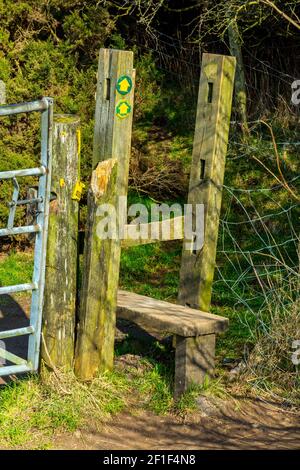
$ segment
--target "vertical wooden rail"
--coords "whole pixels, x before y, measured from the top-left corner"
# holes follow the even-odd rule
[[[88,216],[85,240],[83,275],[80,312],[75,364],[75,374],[83,380],[89,380],[99,372],[113,367],[114,347],[114,340],[121,245],[118,235],[114,237],[102,238],[99,234],[99,225],[105,216],[97,211],[101,204],[108,204],[115,209],[116,219],[116,228],[122,227],[125,222],[126,206],[119,210],[119,196],[127,197],[129,163],[131,144],[134,86],[133,52],[101,49],[99,59],[95,120],[93,162],[94,170],[88,198]],[[114,226],[114,214],[110,213],[110,223]]]
[[[193,215],[195,211],[195,204],[204,204],[204,244],[201,250],[187,250],[184,243],[180,276],[179,302],[209,312],[210,306],[215,264],[219,221],[222,197],[222,188],[224,177],[226,155],[227,149],[235,70],[235,58],[210,54],[203,54],[198,100],[196,124],[189,189],[188,203],[193,205]]]
[[[74,360],[75,320],[77,289],[77,257],[79,196],[77,192],[80,175],[80,121],[78,117],[67,115],[58,115],[54,117],[52,179],[51,188],[53,199],[50,205],[49,230],[47,252],[44,308],[43,313],[43,329],[42,356],[47,365],[68,369],[72,368]]]

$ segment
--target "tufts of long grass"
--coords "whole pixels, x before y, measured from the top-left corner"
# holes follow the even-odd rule
[[[114,414],[121,411],[126,405],[126,399],[129,386],[125,376],[116,372],[102,375],[87,384],[79,382],[71,372],[65,373],[60,371],[52,372],[43,370],[42,379],[32,375],[23,380],[14,381],[0,388],[0,447],[19,448],[47,448],[50,444],[52,436],[60,432],[74,432],[77,428],[92,424],[95,428],[100,427]]]

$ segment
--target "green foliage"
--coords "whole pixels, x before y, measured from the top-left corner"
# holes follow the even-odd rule
[[[0,78],[6,82],[8,103],[33,100],[44,95],[55,98],[55,113],[74,113],[80,115],[82,131],[82,179],[86,181],[90,178],[94,120],[94,97],[96,86],[97,56],[100,47],[126,48],[126,42],[116,27],[116,17],[103,5],[88,5],[82,0],[57,0],[36,2],[32,0],[18,1],[9,0],[0,2],[1,23],[0,28]],[[184,88],[176,89],[171,97],[170,84],[164,73],[157,68],[152,53],[142,53],[134,46],[136,74],[135,119],[137,131],[134,136],[134,147],[140,148],[147,135],[146,123],[150,131],[154,123],[168,123],[173,130],[180,127],[177,114],[178,109],[183,116],[180,102],[188,103],[183,92]],[[21,117],[1,120],[0,137],[0,170],[31,166],[38,160],[39,144],[39,124],[38,115],[28,118]],[[8,211],[6,205],[12,191],[11,182],[1,183],[0,212],[0,223],[5,221]],[[26,179],[22,195],[26,193],[26,187],[33,183],[33,179]],[[16,218],[18,223],[25,215],[21,213]],[[142,139],[138,129],[145,134]],[[152,165],[150,160],[146,165]]]
[[[47,1],[36,2],[30,0],[22,2],[8,1],[0,3],[1,24],[0,29],[0,79],[5,81],[7,89],[7,99],[9,103],[33,100],[42,96],[52,96],[55,101],[55,113],[75,113],[80,116],[82,124],[82,179],[89,177],[91,163],[94,99],[97,64],[97,56],[99,48],[104,46],[114,28],[114,22],[106,9],[99,6],[88,6],[83,0],[66,1],[58,0],[52,1],[50,7]],[[0,137],[0,171],[31,166],[38,160],[39,146],[39,118],[35,116],[31,118],[21,117],[1,120]],[[6,205],[12,191],[11,182],[1,182],[0,221],[4,222],[8,212]],[[33,184],[33,179],[26,179],[26,186]],[[16,217],[17,223],[25,214],[21,214]],[[25,186],[21,194],[27,193]]]
[[[137,55],[136,68],[136,82],[135,105],[135,117],[137,120],[141,120],[152,123],[158,106],[162,98],[161,85],[163,77],[163,74],[156,68],[155,61],[151,53],[140,56]],[[137,49],[135,47],[135,52],[137,53]]]

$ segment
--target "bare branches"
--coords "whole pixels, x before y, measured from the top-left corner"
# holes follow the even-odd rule
[[[174,198],[185,193],[188,185],[188,179],[187,174],[183,174],[183,169],[180,161],[174,160],[167,156],[155,155],[153,153],[151,161],[140,152],[134,149],[130,168],[129,183],[130,187],[138,193],[143,193],[158,199],[165,197]]]
[[[288,15],[277,6],[273,1],[269,0],[260,0],[261,2],[262,3],[270,7],[276,11],[281,17],[290,23],[294,26],[299,30],[300,30],[300,24],[297,15],[294,15],[297,17],[297,21],[295,21],[292,17]]]
[[[276,179],[276,181],[280,183],[290,194],[293,198],[295,200],[300,203],[300,196],[295,193],[287,182],[282,171],[281,166],[280,158],[276,141],[272,127],[266,122],[262,120],[260,122],[267,127],[270,132],[271,136],[276,159],[277,168],[279,173],[279,177],[276,176],[272,170],[264,164],[261,160],[254,156],[251,157],[256,161],[261,164],[260,165],[264,167],[264,169]]]
[[[150,25],[156,16],[158,12],[165,2],[165,0],[112,0],[108,1],[102,0],[98,3],[101,3],[105,6],[111,6],[115,8],[118,13],[118,17],[123,16],[131,15],[136,14],[137,22],[143,25],[148,29]]]

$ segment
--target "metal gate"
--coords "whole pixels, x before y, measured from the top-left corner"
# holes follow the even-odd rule
[[[27,103],[0,106],[0,116],[10,116],[15,114],[37,112],[41,113],[41,147],[40,166],[36,168],[22,169],[0,172],[0,180],[11,179],[14,187],[12,201],[8,204],[10,209],[6,228],[0,230],[0,237],[13,235],[35,233],[34,263],[32,283],[0,287],[0,295],[9,294],[25,291],[31,291],[30,323],[28,327],[21,328],[4,331],[0,331],[0,340],[25,335],[29,335],[27,360],[20,357],[0,347],[0,358],[13,364],[0,366],[0,376],[32,371],[37,371],[39,364],[39,356],[45,276],[46,250],[48,229],[51,171],[51,140],[53,113],[53,99],[44,97],[40,100]],[[38,191],[35,199],[20,200],[18,178],[36,175],[39,179]],[[33,203],[37,206],[36,217],[33,225],[14,227],[16,207]]]

